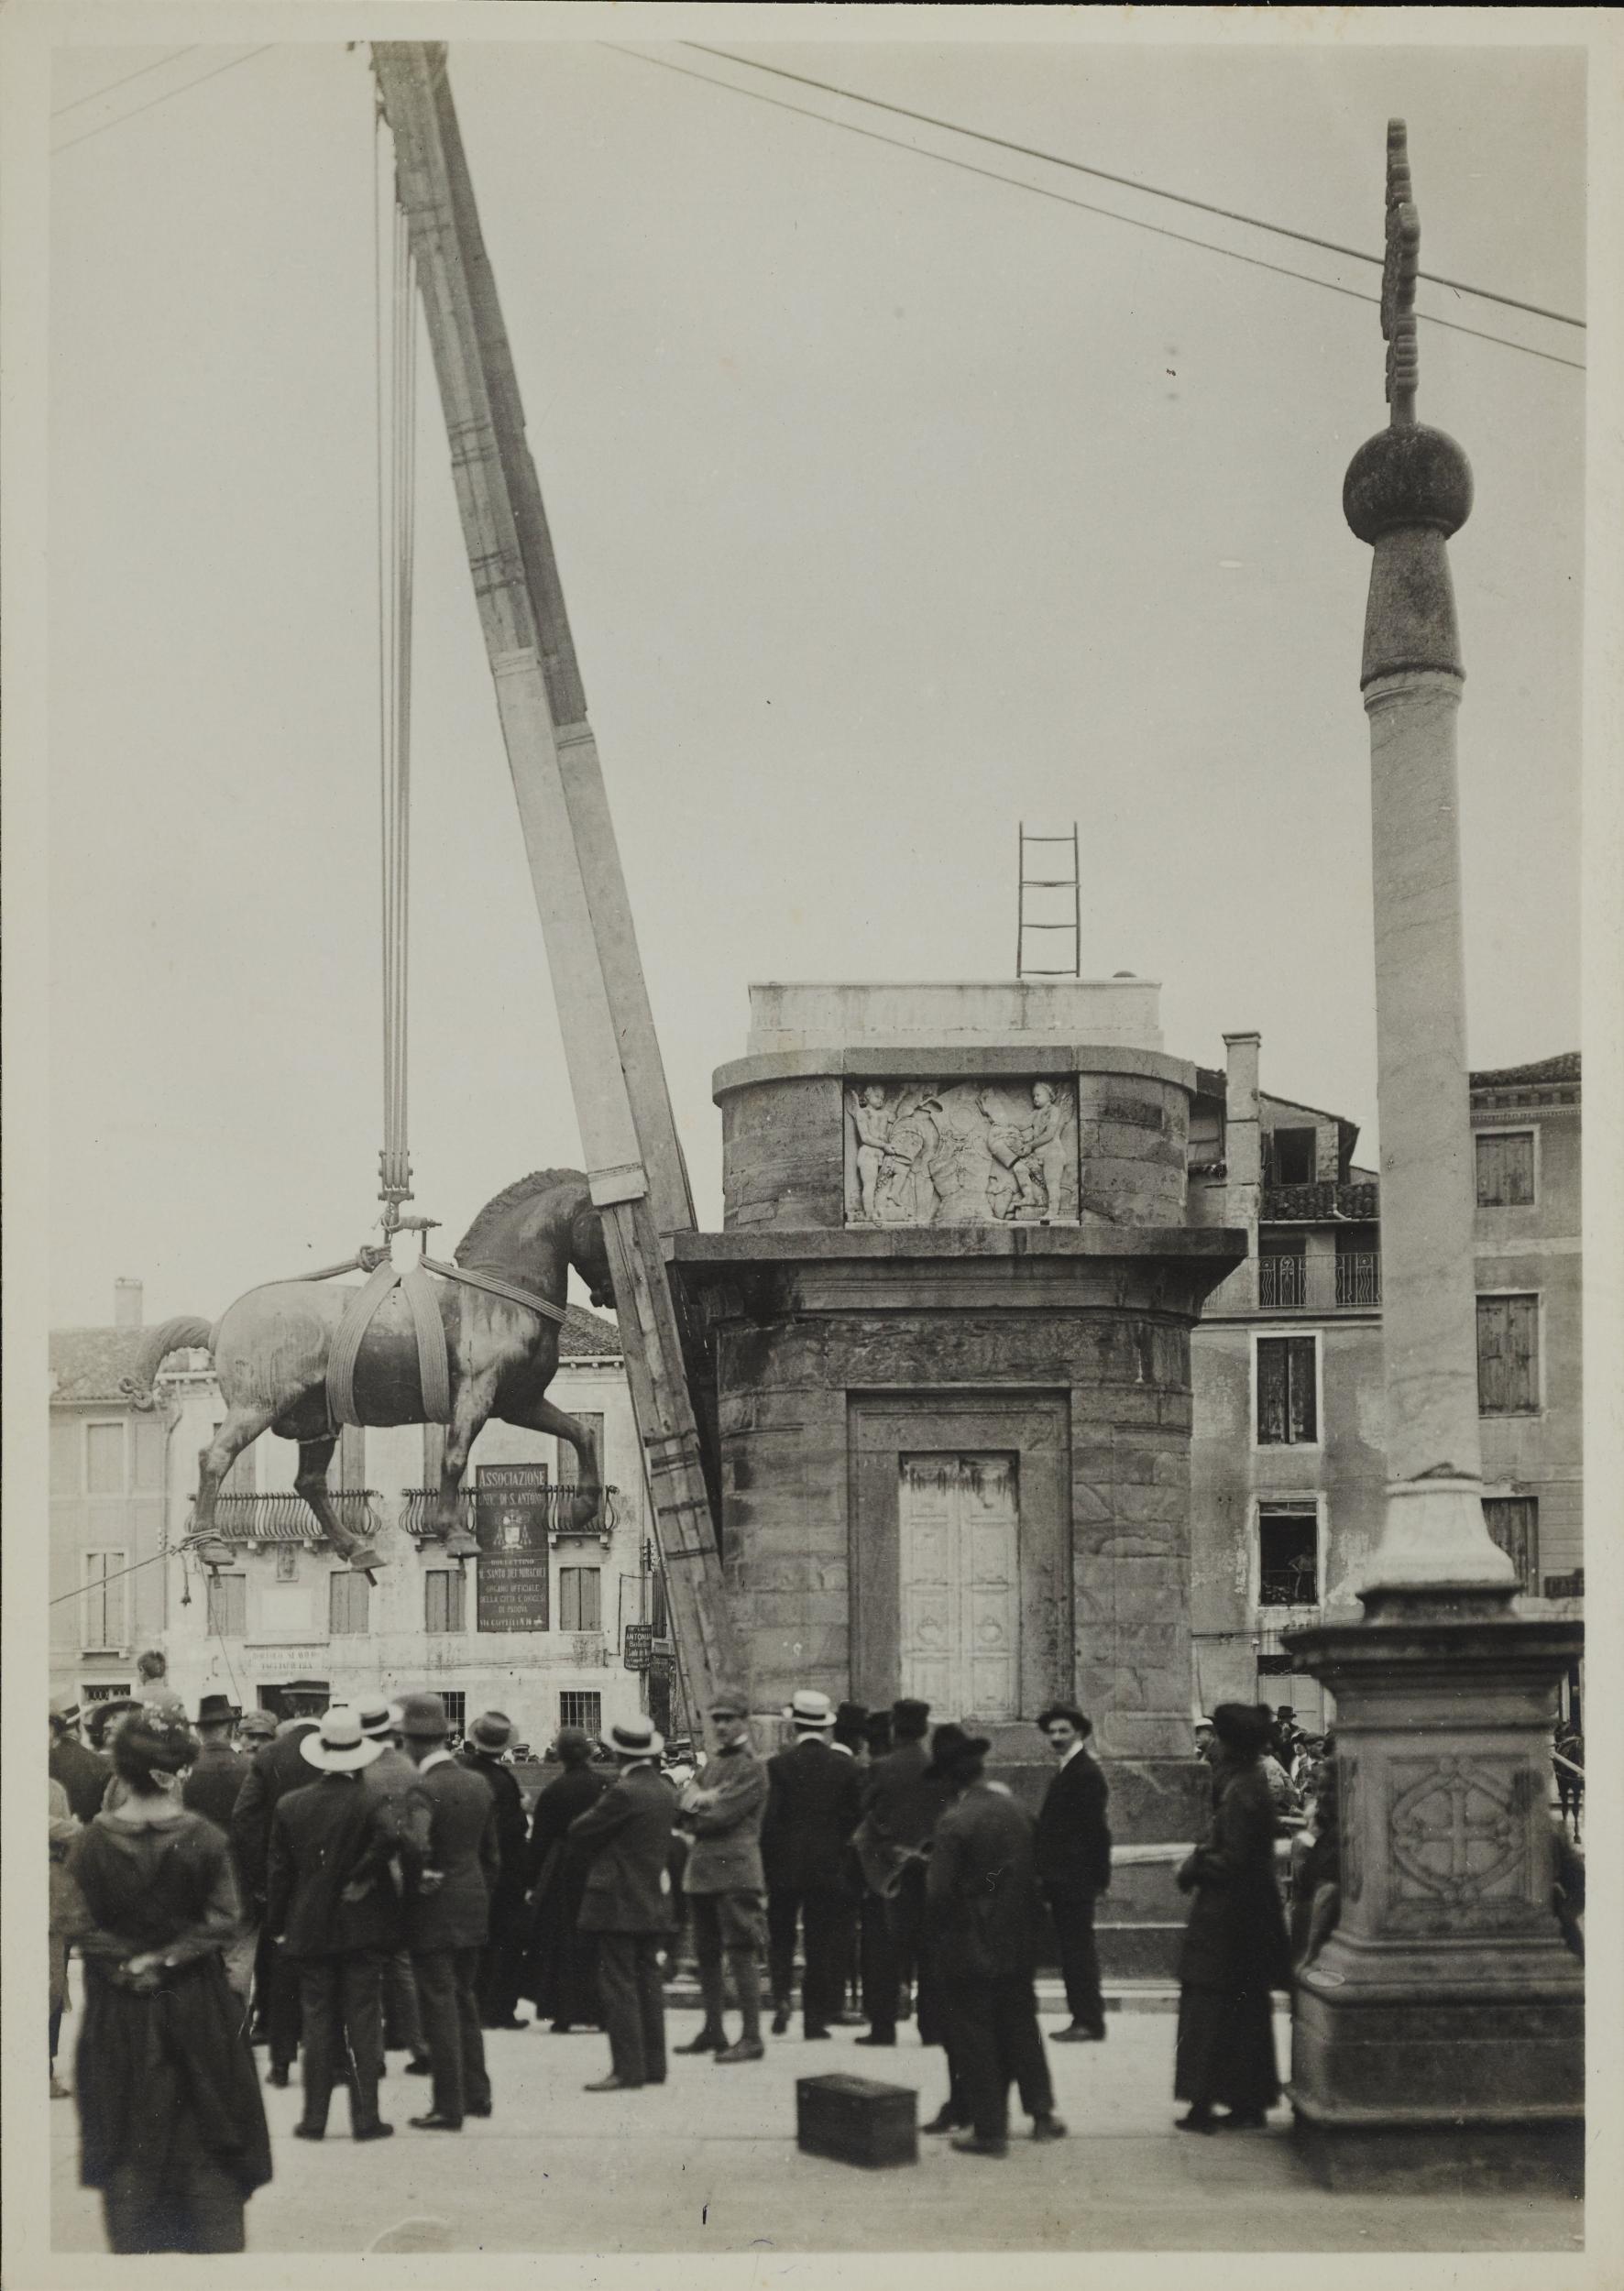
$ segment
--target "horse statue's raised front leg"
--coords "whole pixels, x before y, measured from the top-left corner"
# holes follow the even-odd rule
[[[599,1517],[602,1499],[599,1463],[587,1429],[544,1397],[533,1403],[521,1419],[526,1428],[552,1435],[572,1446],[577,1458],[576,1487],[569,1507],[568,1528],[577,1531],[587,1529]]]

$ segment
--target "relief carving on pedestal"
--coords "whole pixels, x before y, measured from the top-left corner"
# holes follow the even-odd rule
[[[1075,1090],[1069,1081],[865,1084],[846,1092],[846,1219],[850,1225],[885,1227],[972,1223],[1077,1222],[1079,1182]]]
[[[1391,1873],[1390,1900],[1401,1921],[1442,1913],[1445,1922],[1498,1923],[1527,1910],[1527,1870],[1531,1803],[1529,1772],[1524,1763],[1445,1755],[1433,1761],[1397,1759],[1392,1764],[1388,1839]]]

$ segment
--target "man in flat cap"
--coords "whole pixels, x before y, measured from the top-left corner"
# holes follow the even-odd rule
[[[494,1803],[487,1783],[455,1761],[447,1745],[449,1723],[444,1702],[434,1694],[406,1695],[401,1705],[403,1746],[415,1764],[430,1813],[427,1860],[407,1899],[406,1924],[433,2080],[431,2111],[411,2120],[414,2129],[459,2132],[466,2115],[489,2116],[492,2107],[477,1996],[479,1954],[488,1932],[488,1902],[499,1873]]]
[[[517,2014],[524,1939],[528,1830],[520,1784],[502,1757],[513,1739],[513,1723],[504,1713],[489,1710],[474,1720],[458,1757],[460,1763],[481,1777],[492,1793],[496,1815],[499,1874],[491,1896],[488,1937],[482,1954],[477,1988],[482,2023],[488,2029],[513,2031],[530,2024]]]
[[[768,1776],[751,1742],[747,1697],[737,1688],[718,1687],[709,1709],[718,1748],[700,1781],[693,1780],[682,1790],[677,1820],[693,1841],[683,1871],[683,1890],[691,1909],[705,2017],[699,2034],[675,2050],[685,2054],[712,2054],[722,2066],[763,2059],[758,1957],[764,1936],[763,1898],[765,1888],[759,1838],[768,1794]],[[726,1985],[730,1976],[741,2014],[741,2035],[730,2045],[724,2025]]]

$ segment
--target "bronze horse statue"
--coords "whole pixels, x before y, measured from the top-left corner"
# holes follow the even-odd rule
[[[137,1408],[152,1408],[154,1377],[165,1356],[182,1348],[207,1347],[228,1409],[225,1420],[200,1454],[194,1533],[212,1533],[220,1485],[238,1454],[267,1429],[299,1444],[297,1486],[332,1547],[353,1565],[379,1564],[368,1547],[343,1523],[331,1499],[325,1474],[338,1441],[328,1409],[325,1384],[329,1350],[355,1289],[348,1285],[296,1279],[260,1286],[239,1298],[213,1326],[187,1315],[169,1320],[148,1336],[123,1387]],[[598,1465],[586,1428],[544,1398],[559,1361],[559,1323],[503,1297],[449,1279],[436,1279],[433,1288],[446,1338],[452,1402],[439,1487],[430,1513],[431,1528],[446,1536],[460,1526],[458,1494],[472,1444],[489,1417],[565,1441],[579,1459],[570,1524],[582,1528],[597,1516],[601,1499]],[[584,1174],[568,1168],[534,1172],[504,1189],[478,1213],[454,1254],[462,1269],[503,1280],[563,1308],[572,1264],[587,1286],[594,1306],[613,1306],[612,1281],[599,1219]],[[353,1377],[357,1412],[368,1427],[425,1421],[416,1341],[411,1316],[398,1287],[376,1312],[361,1345]]]

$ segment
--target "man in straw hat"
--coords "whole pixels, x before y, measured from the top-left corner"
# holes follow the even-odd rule
[[[379,1746],[363,1734],[357,1712],[337,1704],[299,1738],[299,1753],[318,1777],[316,1786],[284,1793],[274,1810],[269,1847],[266,1924],[299,1975],[303,2037],[303,2107],[295,2135],[309,2140],[324,2139],[333,2085],[342,2074],[349,2086],[353,2138],[359,2143],[389,2137],[394,2129],[379,2118],[379,2072],[382,2058],[381,1988],[384,1957],[400,1941],[400,1913],[387,1872],[390,1843],[378,1800],[361,1787],[361,1772],[379,1757]]]
[[[751,1742],[747,1697],[738,1688],[718,1687],[709,1707],[718,1748],[700,1781],[690,1781],[682,1791],[678,1821],[693,1840],[683,1872],[683,1890],[690,1903],[705,2015],[698,2036],[676,2049],[683,2054],[712,2054],[719,2064],[731,2065],[762,2059],[758,1958],[764,1935],[763,1902],[764,1882],[759,1838],[768,1793],[768,1776]],[[739,2041],[730,2046],[724,2026],[726,1977],[730,1975],[743,2021]]]
[[[783,2033],[788,2027],[796,1924],[801,1923],[804,1946],[803,2022],[805,2041],[826,2039],[842,2010],[845,1968],[841,1949],[850,1931],[850,1891],[846,1854],[861,1809],[861,1781],[855,1761],[830,1747],[836,1715],[827,1694],[798,1689],[785,1713],[795,1729],[795,1744],[768,1760],[769,1796],[762,1831],[762,1852],[768,1890],[769,1947],[774,2006],[774,2033]]]
[[[927,1912],[934,1979],[939,1984],[952,2084],[971,2127],[951,2142],[956,2151],[990,2158],[1008,2154],[1008,2084],[1015,2080],[1037,2141],[1062,2137],[1066,2128],[1055,2113],[1052,2086],[1037,2018],[1035,1989],[1037,1908],[1033,1820],[1006,1790],[986,1783],[982,1770],[989,1742],[949,1722],[935,1731],[932,1764],[953,1795],[937,1821],[927,1878]]]
[[[433,2106],[428,2113],[410,2120],[415,2129],[460,2132],[465,2116],[488,2117],[493,2110],[476,1991],[480,1951],[488,1938],[489,1897],[499,1873],[493,1801],[486,1783],[455,1760],[447,1746],[449,1721],[441,1697],[425,1692],[402,1698],[400,1732],[429,1808],[426,1862],[407,1896],[406,1927],[432,2075]]]
[[[660,1946],[675,1924],[668,1862],[675,1802],[658,1764],[664,1742],[645,1717],[612,1725],[600,1737],[619,1763],[616,1781],[595,1803],[572,1823],[568,1836],[591,1850],[579,1915],[581,1930],[598,1935],[599,1995],[611,2055],[610,2075],[584,2088],[592,2092],[629,2090],[665,2081],[666,2059]]]

